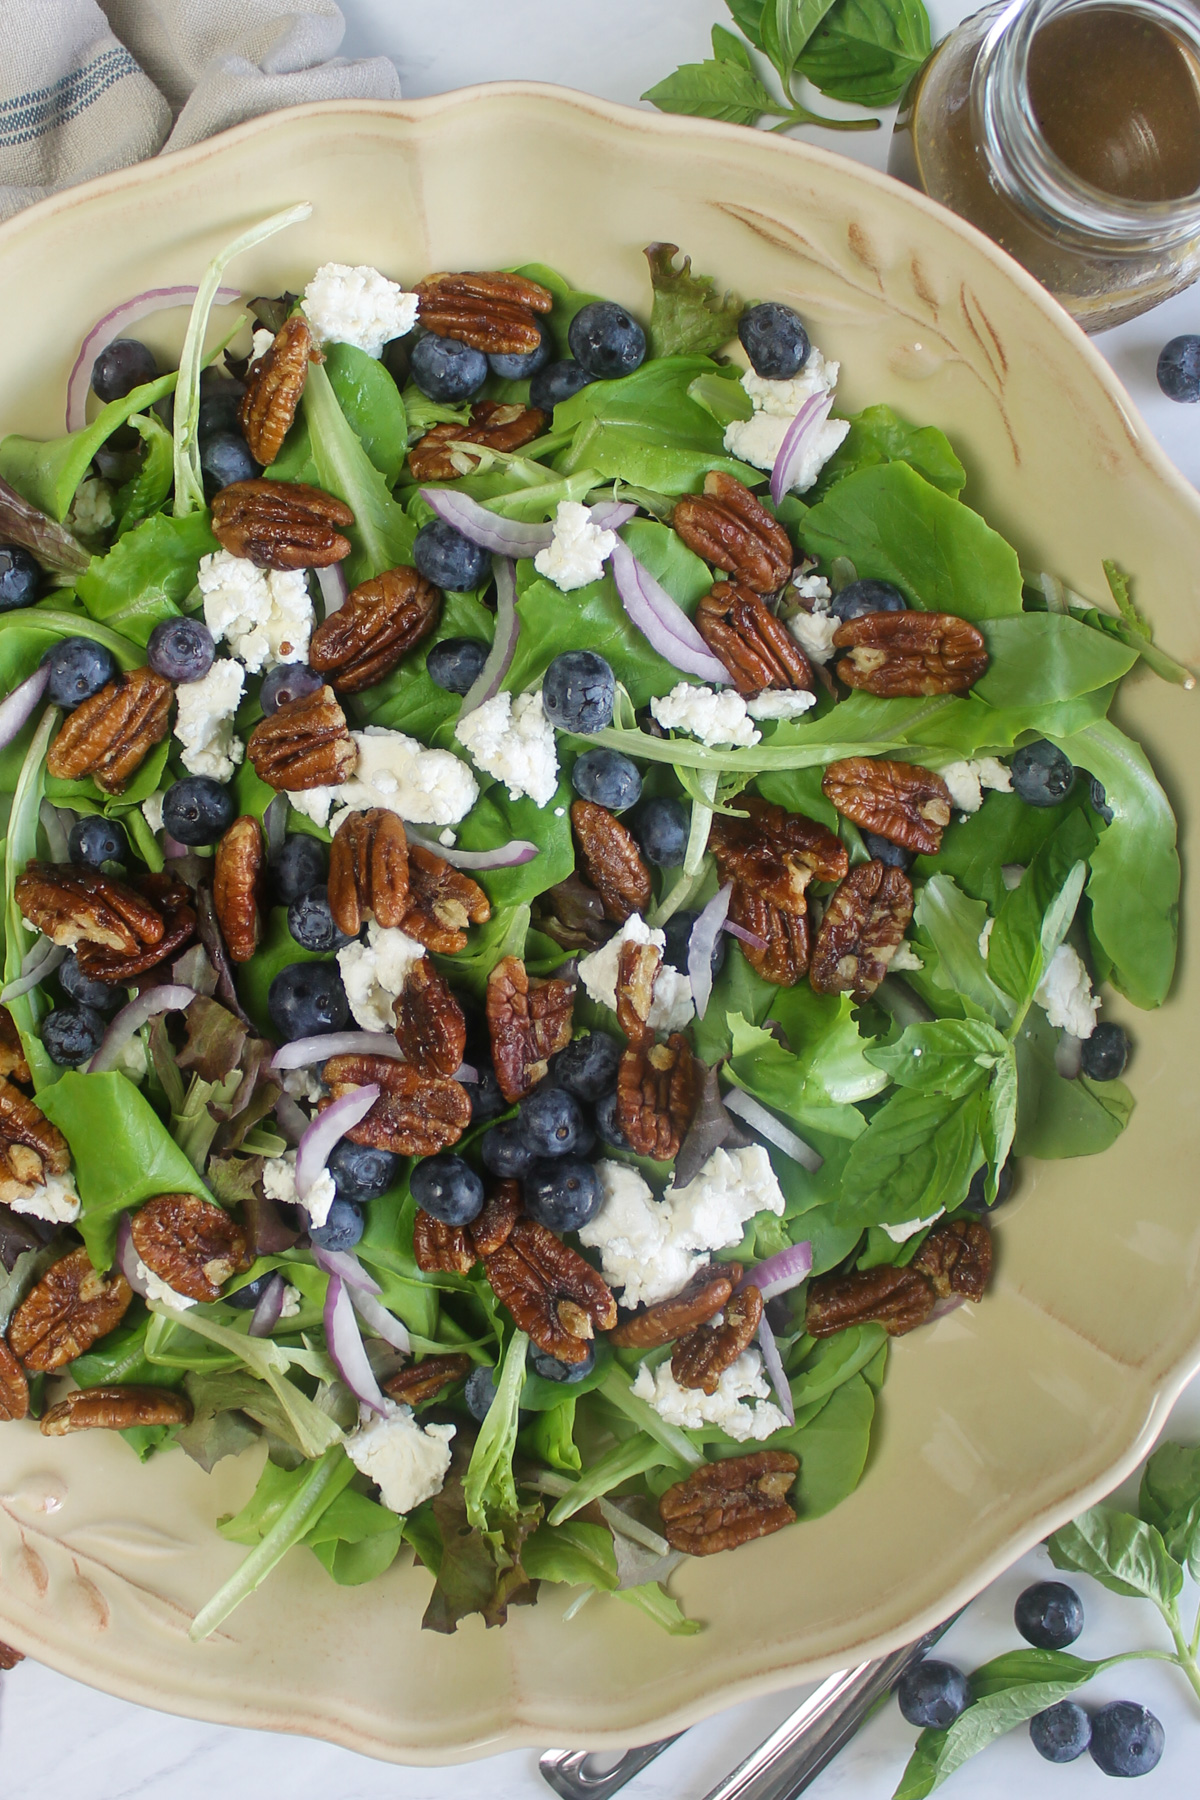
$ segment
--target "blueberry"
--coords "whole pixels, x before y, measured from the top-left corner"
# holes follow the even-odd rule
[[[117,677],[116,659],[107,648],[90,638],[79,636],[63,639],[45,654],[43,661],[50,671],[45,695],[50,702],[67,710],[72,710],[99,692]]]
[[[981,1166],[973,1175],[965,1198],[962,1204],[962,1209],[986,1216],[1010,1197],[1015,1180],[1015,1167],[1013,1158],[1009,1157],[1001,1169],[997,1186],[997,1197],[989,1208],[985,1196],[988,1169],[986,1165]]]
[[[354,1205],[361,1205],[380,1196],[398,1180],[402,1164],[401,1156],[387,1150],[356,1144],[344,1137],[334,1148],[327,1160],[327,1166],[340,1198]]]
[[[262,467],[253,456],[245,439],[239,431],[223,429],[200,439],[200,464],[211,491],[217,491],[234,483],[259,477]]]
[[[71,951],[57,969],[57,980],[64,994],[78,1005],[104,1012],[114,1011],[127,1002],[126,990],[118,984],[107,984],[89,977],[80,969],[75,952]]]
[[[99,1047],[107,1025],[100,1012],[88,1006],[72,1006],[55,1009],[44,1020],[41,1031],[42,1041],[51,1059],[60,1066],[77,1067],[87,1062]]]
[[[309,1227],[309,1235],[311,1242],[320,1249],[331,1251],[347,1251],[355,1247],[363,1235],[365,1223],[361,1209],[339,1196],[331,1202],[325,1225]]]
[[[414,565],[426,579],[439,588],[456,592],[472,590],[482,585],[490,571],[490,558],[488,552],[472,542],[452,526],[439,519],[433,519],[416,533],[412,553]]]
[[[604,748],[593,748],[584,752],[575,762],[571,778],[574,789],[582,798],[602,806],[614,813],[619,813],[634,805],[640,797],[642,784],[640,772],[631,759],[619,752]]]
[[[555,1056],[550,1066],[553,1079],[558,1086],[592,1103],[614,1086],[623,1048],[616,1038],[604,1031],[593,1031],[574,1040]]]
[[[252,1310],[256,1307],[272,1278],[272,1274],[268,1273],[245,1284],[235,1291],[222,1294],[222,1300],[227,1305],[240,1310]]]
[[[214,640],[208,628],[199,620],[180,618],[165,620],[153,629],[147,645],[147,662],[156,673],[175,683],[189,683],[202,679],[210,670],[215,658]]]
[[[289,904],[287,918],[288,930],[293,939],[305,949],[318,953],[334,952],[354,940],[339,930],[333,919],[326,885],[322,883],[301,894]]]
[[[402,389],[411,376],[411,351],[413,347],[411,336],[407,334],[403,337],[390,340],[383,347],[381,361],[398,387]]]
[[[1064,1700],[1033,1716],[1029,1723],[1029,1734],[1035,1749],[1047,1761],[1064,1764],[1076,1760],[1088,1748],[1091,1736],[1091,1723],[1085,1709],[1074,1701]]]
[[[683,910],[671,916],[663,928],[667,940],[663,959],[682,973],[687,973],[688,952],[692,930],[699,915],[692,911]],[[723,967],[728,947],[728,935],[722,931],[718,933],[713,948],[711,960],[713,979],[717,976]]]
[[[485,1062],[477,1065],[479,1079],[475,1082],[464,1084],[471,1104],[471,1124],[479,1124],[495,1118],[506,1109],[507,1104],[501,1091],[494,1069]]]
[[[243,382],[219,378],[207,379],[212,372],[204,371],[201,376],[201,393],[197,429],[200,441],[218,432],[237,430],[241,402],[245,392],[245,386]]]
[[[1130,1778],[1147,1774],[1156,1767],[1161,1758],[1164,1745],[1164,1732],[1160,1721],[1146,1708],[1133,1702],[1117,1701],[1102,1708],[1091,1717],[1090,1754],[1101,1770],[1110,1776]]]
[[[518,381],[532,377],[548,363],[553,353],[554,345],[548,324],[542,318],[538,321],[541,334],[540,344],[531,352],[514,354],[492,354],[486,357],[492,372],[501,379]]]
[[[904,594],[892,584],[872,579],[862,579],[850,583],[831,599],[831,611],[842,623],[867,614],[908,610]]]
[[[1078,1638],[1083,1628],[1084,1618],[1082,1603],[1076,1591],[1066,1584],[1056,1581],[1042,1581],[1029,1586],[1019,1596],[1014,1607],[1014,1622],[1019,1633],[1026,1641],[1037,1648],[1057,1650],[1064,1649]]]
[[[32,556],[20,546],[0,545],[0,613],[32,605],[37,598],[41,579],[40,567]]]
[[[501,1121],[482,1135],[479,1146],[481,1159],[486,1169],[502,1178],[520,1177],[528,1171],[534,1160],[534,1153],[526,1143],[518,1119]]]
[[[530,405],[546,412],[552,412],[556,405],[568,400],[594,380],[594,376],[579,363],[573,360],[560,360],[549,364],[537,373],[531,382],[529,396]]]
[[[535,1157],[552,1157],[569,1156],[589,1148],[592,1136],[582,1105],[577,1097],[563,1088],[544,1083],[520,1101],[519,1122],[523,1138]]]
[[[1194,403],[1200,400],[1200,335],[1184,334],[1175,337],[1167,343],[1159,354],[1156,371],[1159,387],[1168,398],[1177,402]]]
[[[1120,1076],[1126,1067],[1130,1048],[1128,1036],[1122,1027],[1115,1023],[1103,1022],[1096,1025],[1090,1037],[1084,1040],[1081,1055],[1081,1068],[1084,1075],[1095,1081],[1110,1081]]]
[[[558,1159],[537,1162],[523,1181],[523,1193],[526,1210],[535,1221],[558,1234],[577,1230],[595,1216],[603,1202],[603,1193],[596,1173],[591,1163],[569,1156]]]
[[[1040,739],[1017,750],[1011,759],[1010,770],[1013,791],[1026,803],[1038,807],[1050,807],[1059,804],[1072,791],[1077,773],[1064,753],[1046,739]]]
[[[680,866],[684,861],[690,826],[689,812],[678,799],[667,797],[653,797],[642,802],[631,822],[631,827],[645,858],[657,867],[666,868]]]
[[[1096,777],[1091,777],[1089,785],[1089,802],[1092,808],[1105,824],[1112,824],[1114,816],[1113,809],[1107,802],[1106,791],[1102,783]]]
[[[464,1398],[469,1412],[480,1423],[484,1422],[497,1393],[497,1386],[494,1368],[488,1365],[477,1365],[467,1377],[464,1387]]]
[[[480,390],[488,374],[488,359],[484,354],[455,339],[437,336],[430,333],[418,340],[410,351],[411,378],[427,397],[438,403],[453,404],[469,399]]]
[[[105,861],[127,862],[130,854],[128,840],[124,827],[114,820],[96,814],[80,818],[71,829],[68,839],[68,852],[71,863],[99,869]]]
[[[896,1690],[901,1713],[908,1723],[924,1728],[947,1729],[965,1711],[972,1698],[966,1677],[954,1666],[938,1660],[927,1658],[913,1666],[901,1677]]]
[[[302,663],[278,664],[264,677],[260,691],[260,703],[265,714],[273,714],[279,707],[318,691],[324,684],[324,678]]]
[[[283,968],[271,983],[268,994],[268,1012],[273,1026],[280,1039],[285,1042],[344,1029],[349,1017],[349,1009],[339,971],[334,962],[308,962],[289,965]]]
[[[427,655],[426,668],[430,678],[439,688],[454,694],[465,695],[473,685],[483,667],[489,652],[489,646],[477,639],[460,637],[445,639],[433,646]]]
[[[628,1151],[632,1147],[616,1120],[617,1094],[615,1087],[608,1093],[595,1102],[594,1115],[597,1133],[604,1143],[611,1148]]]
[[[304,832],[286,835],[279,854],[270,866],[270,876],[274,897],[278,903],[287,905],[309,890],[325,881],[328,863],[328,849],[321,841]]]
[[[123,398],[136,388],[154,380],[158,372],[154,356],[147,346],[138,340],[129,338],[118,338],[109,343],[96,358],[91,375],[91,388],[102,402],[106,403]]]
[[[586,1355],[582,1361],[572,1364],[565,1363],[542,1350],[534,1348],[531,1359],[535,1372],[544,1379],[557,1382],[572,1384],[581,1380],[590,1373],[595,1363],[596,1351],[594,1341],[588,1343]]]
[[[564,731],[586,734],[606,728],[611,722],[615,697],[615,678],[612,668],[603,657],[588,649],[561,653],[550,664],[544,675],[542,693],[543,707],[552,724]]]
[[[756,374],[766,380],[789,380],[803,369],[810,353],[810,340],[800,317],[792,309],[777,302],[764,302],[747,309],[739,321],[737,334]]]
[[[616,378],[629,374],[640,366],[646,355],[646,339],[642,328],[625,309],[613,302],[597,301],[584,306],[574,317],[568,330],[568,343],[572,355],[592,376],[602,379]]]
[[[410,1179],[412,1195],[419,1207],[444,1224],[458,1226],[469,1224],[481,1212],[484,1202],[484,1185],[479,1175],[461,1157],[451,1154],[441,1154],[418,1161]]]
[[[163,798],[163,822],[166,832],[179,842],[189,846],[203,846],[215,843],[232,823],[237,812],[232,790],[208,776],[190,776],[171,784]]]
[[[872,859],[881,861],[886,867],[890,866],[906,871],[910,869],[914,859],[914,854],[903,847],[890,841],[886,838],[864,830],[861,834],[864,845]]]

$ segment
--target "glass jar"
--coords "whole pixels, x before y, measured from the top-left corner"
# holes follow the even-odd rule
[[[1090,333],[1130,319],[1191,284],[1200,272],[1200,10],[1186,0],[1000,0],[964,22],[936,49],[904,98],[891,148],[888,170],[972,222],[1025,266]]]

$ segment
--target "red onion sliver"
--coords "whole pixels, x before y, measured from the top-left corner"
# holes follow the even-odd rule
[[[639,509],[636,503],[607,501],[594,504],[589,509],[592,524],[599,529],[617,530],[632,519]]]
[[[809,397],[800,408],[788,428],[775,459],[771,475],[770,492],[773,503],[777,506],[791,489],[812,436],[826,420],[833,404],[833,394],[819,393]]]
[[[1056,1071],[1060,1076],[1068,1080],[1075,1080],[1081,1072],[1083,1040],[1073,1036],[1064,1030],[1061,1034],[1055,1047],[1054,1060]]]
[[[48,664],[42,664],[33,674],[15,688],[0,704],[0,748],[7,747],[17,736],[34,712],[46,689],[50,672]]]
[[[348,597],[349,591],[347,579],[340,564],[333,564],[314,570],[322,597],[325,618],[329,617],[340,610]]]
[[[738,1115],[772,1143],[813,1174],[823,1166],[824,1158],[780,1121],[773,1113],[740,1088],[731,1087],[722,1096],[726,1108]]]
[[[348,1288],[352,1304],[359,1317],[373,1335],[382,1339],[394,1348],[404,1352],[411,1352],[412,1346],[407,1328],[384,1307],[380,1301],[370,1294],[360,1289]]]
[[[515,565],[506,557],[494,557],[493,568],[497,597],[496,621],[493,642],[487,658],[475,682],[464,697],[459,716],[463,718],[497,693],[513,659],[519,636],[520,624],[516,609]]]
[[[929,1316],[930,1321],[936,1320],[956,1310],[965,1303],[965,1296],[954,1294],[936,1300]]]
[[[760,1289],[764,1303],[800,1285],[811,1273],[813,1259],[811,1241],[802,1242],[772,1256],[749,1270],[741,1285],[752,1284]]]
[[[120,1217],[117,1230],[115,1262],[134,1292],[145,1300],[148,1296],[148,1287],[143,1275],[139,1274],[140,1260],[132,1239],[129,1212],[123,1212]]]
[[[622,541],[618,540],[611,557],[613,578],[627,615],[655,650],[675,668],[719,686],[729,685],[730,677],[725,667],[711,652],[685,612],[645,568]]]
[[[310,1120],[293,1097],[284,1092],[280,1094],[273,1108],[275,1118],[283,1135],[289,1144],[294,1147],[299,1145],[310,1124]]]
[[[111,310],[94,325],[85,338],[69,377],[67,389],[66,430],[71,433],[80,430],[86,424],[86,401],[94,365],[101,352],[135,322],[157,311],[173,307],[190,306],[198,293],[195,285],[151,289]],[[226,304],[240,297],[241,289],[221,286],[216,292],[215,303]]]
[[[393,1034],[358,1031],[344,1031],[295,1040],[286,1044],[276,1053],[269,1066],[274,1070],[281,1071],[306,1067],[336,1055],[351,1054],[380,1055],[403,1061],[403,1054]]]
[[[764,1314],[760,1319],[756,1335],[761,1352],[764,1366],[769,1376],[780,1407],[791,1426],[795,1424],[795,1411],[789,1384],[774,1334]]]
[[[144,990],[118,1012],[108,1027],[99,1046],[87,1066],[87,1073],[107,1072],[116,1066],[121,1051],[146,1021],[154,1015],[170,1011],[182,1011],[198,996],[195,989],[180,985],[166,984]]]
[[[713,953],[730,905],[732,882],[725,884],[699,914],[688,937],[687,970],[697,1017],[703,1019],[711,995],[713,979]]]
[[[6,1003],[29,992],[52,974],[66,957],[68,951],[65,946],[57,946],[47,939],[39,939],[27,954],[22,966],[22,974],[0,990],[0,1003]],[[34,961],[34,952],[39,953]],[[42,945],[49,946],[43,951]]]
[[[449,524],[472,542],[494,554],[508,558],[531,558],[552,543],[553,529],[549,523],[527,523],[505,519],[464,494],[450,490],[423,488],[419,494],[441,520]]]
[[[722,925],[723,930],[743,943],[760,950],[765,950],[768,942],[758,934],[731,920],[725,919]]]
[[[478,1069],[464,1061],[456,1071],[453,1078],[461,1083],[477,1083],[479,1079]]]
[[[405,822],[405,828],[409,841],[427,849],[452,866],[464,869],[495,869],[519,866],[531,861],[540,854],[539,846],[528,840],[515,840],[489,851],[465,851],[445,846],[426,837]]]
[[[342,1137],[365,1117],[381,1093],[377,1083],[369,1083],[335,1100],[310,1123],[298,1147],[295,1180],[297,1196],[302,1202],[325,1167],[329,1154]]]
[[[334,1275],[330,1278],[323,1316],[328,1350],[335,1365],[347,1385],[361,1403],[382,1416],[387,1415],[387,1403],[375,1377],[365,1350],[354,1309],[347,1290],[339,1276]]]
[[[332,1251],[321,1249],[315,1245],[310,1247],[314,1262],[328,1274],[335,1275],[349,1287],[372,1296],[378,1296],[381,1290],[378,1284],[363,1268],[353,1251]]]
[[[254,1337],[268,1337],[281,1317],[286,1285],[281,1275],[276,1272],[269,1279],[254,1308],[248,1329],[248,1335]]]

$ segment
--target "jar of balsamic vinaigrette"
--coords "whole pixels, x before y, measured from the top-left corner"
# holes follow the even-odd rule
[[[935,51],[905,95],[888,159],[890,171],[975,224],[1028,269],[1090,333],[1121,323],[1185,288],[1200,274],[1200,5],[1181,0],[1000,0],[964,22]]]

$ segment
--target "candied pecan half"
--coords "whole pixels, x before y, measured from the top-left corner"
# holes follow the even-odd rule
[[[666,1539],[674,1549],[693,1555],[713,1554],[770,1534],[794,1522],[796,1515],[786,1498],[799,1470],[798,1458],[786,1452],[762,1450],[705,1465],[665,1491],[658,1502]]]
[[[304,388],[309,363],[325,360],[302,313],[289,315],[265,352],[251,363],[246,376],[246,387],[239,409],[239,423],[255,461],[265,466],[274,463],[293,420]]]
[[[624,824],[605,808],[593,802],[578,799],[571,803],[570,817],[584,862],[587,878],[600,894],[606,919],[623,925],[634,912],[640,912],[649,902],[652,892],[651,877],[632,834]]]
[[[0,1336],[0,1421],[16,1421],[27,1416],[29,1409],[29,1390],[26,1375],[4,1338]]]
[[[37,1188],[44,1183],[45,1176],[41,1159],[37,1152],[23,1145],[13,1144],[0,1137],[0,1202],[7,1204],[29,1198]]]
[[[740,1264],[704,1265],[677,1295],[640,1310],[619,1323],[610,1335],[610,1343],[619,1347],[650,1349],[678,1339],[710,1319],[726,1305],[743,1273]]]
[[[624,1052],[618,1069],[616,1118],[634,1153],[665,1161],[672,1160],[677,1154],[695,1109],[696,1085],[695,1063],[688,1043],[682,1033],[671,1034],[666,1044],[644,1043],[629,1046]]]
[[[717,814],[712,821],[709,843],[722,878],[741,884],[784,912],[803,912],[808,884],[814,879],[838,881],[848,872],[848,853],[838,839],[821,824],[751,795],[740,795],[735,804],[747,817]]]
[[[526,354],[540,347],[541,331],[535,314],[550,312],[554,298],[544,286],[514,274],[498,272],[437,272],[417,284],[421,326],[438,336],[454,338],[488,354]]]
[[[828,1337],[850,1326],[874,1321],[882,1324],[889,1335],[903,1335],[929,1319],[936,1297],[931,1281],[921,1270],[910,1267],[885,1266],[818,1278],[809,1283],[805,1327],[811,1337]]]
[[[822,779],[822,791],[840,813],[862,828],[918,854],[935,855],[940,849],[942,832],[951,820],[951,798],[943,778],[926,768],[892,760],[853,756],[829,764]]]
[[[915,611],[867,613],[840,625],[834,635],[834,647],[851,651],[836,664],[836,675],[849,686],[883,697],[932,696],[965,692],[987,672],[989,660],[983,636],[973,625],[953,615]]]
[[[259,566],[279,570],[327,567],[350,554],[350,541],[337,529],[354,525],[354,513],[336,497],[308,484],[254,478],[230,484],[217,492],[211,504],[211,530],[224,549]]]
[[[281,705],[255,726],[247,743],[247,754],[259,778],[275,789],[292,791],[343,784],[357,767],[359,752],[331,686],[327,686]]]
[[[15,898],[24,917],[56,944],[72,948],[82,942],[99,945],[126,956],[160,942],[164,929],[162,916],[133,888],[96,869],[68,864],[49,864],[31,860],[15,883]]]
[[[356,938],[365,922],[372,919],[385,928],[400,927],[407,911],[409,896],[409,851],[404,827],[397,814],[387,809],[375,808],[347,814],[331,840],[327,894],[334,923],[347,936]]]
[[[792,547],[785,529],[741,482],[727,473],[713,470],[706,475],[702,495],[685,495],[676,502],[670,521],[674,529],[691,550],[757,594],[773,594],[783,585],[792,570]]]
[[[265,860],[262,833],[258,820],[251,815],[241,815],[224,833],[216,848],[213,871],[213,900],[219,923],[232,961],[240,963],[249,961],[261,942],[265,879]]]
[[[182,1425],[190,1422],[193,1415],[192,1404],[186,1396],[158,1386],[128,1384],[75,1390],[47,1410],[40,1422],[41,1433],[48,1436],[60,1436],[87,1429],[125,1430],[133,1427]]]
[[[470,1356],[460,1353],[428,1356],[421,1361],[410,1364],[383,1382],[385,1392],[395,1401],[412,1407],[442,1392],[447,1387],[466,1378],[473,1366]]]
[[[727,669],[738,692],[747,696],[768,688],[812,691],[813,681],[811,665],[791,633],[756,593],[736,583],[720,582],[699,602],[694,621],[701,636]]]
[[[469,1227],[470,1238],[478,1256],[486,1258],[507,1241],[517,1220],[523,1215],[521,1185],[517,1180],[503,1179],[495,1182],[480,1213]]]
[[[148,872],[134,876],[132,885],[140,896],[154,908],[162,923],[162,934],[156,941],[128,955],[101,944],[84,939],[75,947],[79,969],[90,978],[113,984],[120,984],[158,965],[189,941],[196,929],[196,917],[190,890],[173,874]]]
[[[131,1225],[132,1242],[140,1260],[175,1291],[194,1300],[211,1303],[220,1298],[221,1288],[233,1275],[251,1266],[244,1231],[224,1208],[190,1194],[175,1192],[154,1196],[132,1214]]]
[[[427,1273],[467,1274],[478,1259],[467,1227],[447,1225],[421,1209],[417,1209],[413,1231],[414,1257],[419,1269]]]
[[[549,1058],[570,1042],[575,991],[574,983],[560,978],[541,980],[529,977],[522,960],[510,955],[495,965],[487,980],[486,1012],[494,1066],[502,1095],[512,1105],[545,1077]]]
[[[5,1079],[0,1078],[0,1136],[10,1144],[26,1146],[36,1152],[41,1163],[49,1173],[63,1175],[70,1168],[70,1150],[60,1130],[46,1118],[35,1102]]]
[[[104,1276],[93,1268],[87,1250],[81,1246],[57,1261],[27,1295],[11,1319],[8,1335],[10,1348],[29,1371],[50,1373],[81,1355],[121,1321],[132,1300],[132,1289],[119,1272]]]
[[[426,956],[414,965],[407,976],[403,990],[395,1004],[396,1038],[407,1062],[425,1075],[453,1076],[462,1065],[467,1033],[465,1014],[448,985]]]
[[[78,706],[66,717],[47,755],[46,768],[53,777],[74,781],[90,774],[104,793],[119,794],[151,748],[167,735],[173,689],[171,683],[146,666],[116,678]]]
[[[32,1079],[19,1033],[7,1007],[0,1004],[0,1077],[9,1077],[18,1082],[28,1084]]]
[[[24,1659],[24,1654],[4,1643],[0,1643],[0,1671],[8,1671],[16,1667]]]
[[[436,425],[409,450],[409,464],[413,479],[418,483],[451,481],[477,468],[481,458],[461,447],[468,443],[509,454],[540,436],[548,422],[547,414],[536,408],[484,399],[472,406],[469,426],[449,420]]]
[[[793,986],[808,969],[810,954],[810,930],[806,900],[801,912],[786,912],[764,900],[740,882],[734,882],[728,918],[753,934],[755,941],[741,943],[741,951],[757,974],[778,986]]]
[[[491,906],[486,894],[479,884],[422,845],[410,844],[408,905],[401,923],[402,930],[430,951],[440,954],[455,954],[467,945],[467,925],[485,923],[491,917]]]
[[[627,942],[620,946],[615,994],[617,1019],[631,1044],[642,1044],[654,1036],[648,1024],[656,980],[663,961],[661,950],[656,945]]]
[[[451,1079],[427,1076],[406,1063],[367,1054],[345,1054],[328,1059],[321,1076],[331,1089],[330,1096],[319,1104],[322,1111],[336,1098],[373,1082],[383,1091],[363,1120],[346,1134],[352,1142],[406,1156],[430,1156],[456,1142],[470,1121],[470,1102],[461,1084]]]
[[[725,1307],[723,1323],[717,1324],[702,1323],[691,1330],[675,1344],[671,1360],[672,1375],[680,1386],[699,1389],[710,1396],[716,1393],[722,1373],[733,1364],[752,1342],[762,1317],[763,1304],[760,1290],[751,1283],[736,1292]]]
[[[810,985],[816,992],[833,993],[851,992],[861,1001],[878,989],[913,914],[913,887],[906,872],[875,859],[852,869],[831,897],[814,945],[809,970]]]
[[[613,1295],[604,1280],[585,1259],[542,1225],[523,1217],[516,1222],[506,1242],[485,1258],[484,1268],[493,1290],[521,1328],[540,1349],[570,1365],[586,1359],[588,1343],[596,1330],[608,1330],[616,1323],[617,1311]]]
[[[934,1229],[924,1241],[910,1266],[927,1276],[938,1298],[948,1298],[954,1293],[976,1302],[981,1301],[991,1273],[992,1259],[992,1240],[988,1227],[979,1220],[955,1220]]]
[[[354,588],[341,608],[327,617],[312,635],[308,660],[313,669],[325,675],[338,693],[354,694],[379,683],[399,664],[405,654],[428,635],[436,625],[442,604],[443,594],[413,568],[399,565]]]

